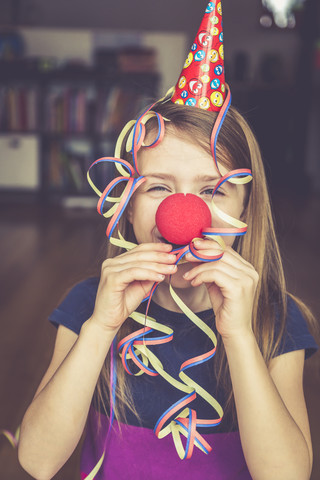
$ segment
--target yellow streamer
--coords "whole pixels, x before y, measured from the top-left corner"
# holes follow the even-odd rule
[[[247,226],[247,224],[235,218],[230,216],[217,207],[213,200],[211,203],[214,213],[216,213],[219,218],[233,226],[239,228],[243,228]]]
[[[0,435],[1,435],[5,436],[13,448],[15,448],[17,447],[20,435],[20,426],[19,426],[16,431],[14,435],[10,431],[6,430],[0,430]]]

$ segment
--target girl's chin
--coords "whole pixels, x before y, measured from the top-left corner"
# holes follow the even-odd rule
[[[168,276],[165,281],[168,285],[170,284],[173,288],[182,289],[186,289],[191,287],[191,286],[190,282],[187,281],[182,278],[176,278],[176,275],[175,275],[171,277],[171,279],[170,281]]]

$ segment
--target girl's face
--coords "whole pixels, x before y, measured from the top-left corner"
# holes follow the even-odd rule
[[[175,193],[192,193],[203,199],[212,211],[211,203],[212,192],[220,177],[212,157],[202,148],[181,135],[179,137],[167,128],[164,138],[160,144],[154,148],[141,148],[138,154],[138,166],[140,174],[146,178],[145,182],[139,187],[129,204],[127,212],[128,219],[132,225],[136,239],[138,243],[165,242],[157,228],[155,220],[156,211],[161,202],[168,196]],[[245,195],[245,188],[241,185],[237,185],[225,182],[215,195],[214,202],[224,212],[233,217],[239,219],[243,211]],[[188,269],[192,268],[192,264],[185,263],[180,266],[174,277],[179,276],[182,283],[187,283],[181,277]],[[212,226],[219,227],[228,227],[221,219],[212,213]],[[226,245],[232,245],[235,237],[228,236],[224,238]],[[218,165],[223,176],[227,171],[223,166]]]

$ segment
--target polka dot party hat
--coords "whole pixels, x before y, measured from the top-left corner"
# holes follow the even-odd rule
[[[207,6],[202,21],[195,39],[193,43],[174,91],[171,101],[182,105],[193,106],[211,111],[219,111],[224,103],[226,87],[225,82],[224,59],[223,34],[222,21],[222,8],[220,0],[211,0]]]

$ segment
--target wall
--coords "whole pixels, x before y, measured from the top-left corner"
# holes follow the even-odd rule
[[[18,24],[28,26],[98,29],[112,29],[160,32],[177,32],[184,33],[187,37],[187,45],[191,44],[207,4],[207,0],[160,0],[126,0],[112,2],[105,0],[83,0],[56,0],[52,2],[43,2],[43,0],[24,0],[15,18]],[[277,52],[282,56],[287,79],[291,77],[299,45],[299,40],[294,32],[282,32],[271,30],[265,31],[258,25],[261,12],[261,0],[223,0],[223,6],[225,37],[225,47],[228,58],[232,59],[236,51],[241,50],[246,51],[250,58],[250,76],[255,77],[257,70],[260,56],[265,52]],[[11,2],[7,0],[2,0],[0,6],[0,19],[4,25],[9,23],[12,16],[10,9]]]
[[[45,56],[54,57],[60,60],[77,59],[88,64],[92,62],[95,45],[111,47],[126,40],[148,47],[154,47],[157,51],[157,57],[158,69],[162,77],[160,88],[161,94],[164,94],[170,87],[174,85],[181,71],[181,66],[185,60],[186,40],[186,35],[181,32],[173,32],[169,33],[144,31],[128,33],[120,30],[82,29],[37,28],[24,27],[19,30],[23,36],[26,47],[26,54],[29,56]],[[174,55],[168,54],[174,47]]]

